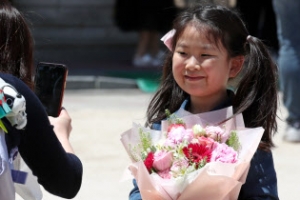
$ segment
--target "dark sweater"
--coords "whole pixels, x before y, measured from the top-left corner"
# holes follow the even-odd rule
[[[2,119],[5,125],[8,130],[8,134],[6,134],[6,140],[8,151],[17,146],[22,157],[31,170],[34,175],[37,176],[38,182],[49,192],[55,195],[65,198],[71,198],[75,197],[81,187],[82,177],[82,163],[76,155],[70,153],[66,153],[54,132],[53,127],[50,123],[46,112],[43,106],[37,97],[29,87],[19,79],[9,74],[0,73],[0,77],[5,81],[15,87],[18,92],[23,95],[26,101],[27,124],[24,130],[18,130],[12,127],[8,121],[4,118]]]

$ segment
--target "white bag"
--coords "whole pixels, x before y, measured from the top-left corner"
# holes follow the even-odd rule
[[[5,138],[5,134],[1,128],[0,130],[0,199],[3,200],[14,200],[15,198],[15,192],[14,185],[12,179],[10,166],[9,161],[9,157],[7,152],[7,148]]]
[[[13,162],[14,166],[14,169],[17,170],[22,171],[27,173],[27,176],[25,184],[22,184],[14,183],[15,189],[17,194],[21,196],[24,200],[42,200],[43,196],[40,186],[37,181],[37,177],[32,174],[32,172],[21,157],[19,153],[18,155]]]

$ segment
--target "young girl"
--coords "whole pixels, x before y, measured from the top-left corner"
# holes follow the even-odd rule
[[[166,118],[165,109],[169,109],[172,113],[182,109],[194,114],[220,109],[229,106],[233,106],[235,114],[243,113],[245,127],[263,127],[265,130],[259,146],[253,158],[246,182],[242,187],[238,199],[278,199],[276,173],[274,167],[271,149],[274,145],[272,141],[272,135],[277,129],[276,119],[277,101],[277,68],[270,56],[267,49],[259,39],[249,35],[247,29],[237,13],[222,6],[208,5],[194,7],[182,12],[174,22],[175,33],[172,38],[170,47],[171,51],[166,60],[164,65],[161,85],[151,101],[147,111],[147,125],[156,129],[160,128],[160,121]],[[141,199],[140,192],[134,179],[134,188],[129,195],[131,200]],[[234,91],[228,89],[229,80],[237,78]]]

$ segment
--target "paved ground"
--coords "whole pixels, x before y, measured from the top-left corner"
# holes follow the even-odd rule
[[[129,162],[128,158],[119,139],[121,133],[130,128],[133,121],[144,123],[146,106],[152,94],[143,92],[137,89],[116,89],[112,90],[100,89],[93,89],[91,90],[67,90],[65,96],[64,105],[68,110],[73,119],[73,131],[71,137],[71,141],[76,152],[83,162],[84,168],[84,173],[82,187],[75,200],[123,200],[128,198],[128,193],[132,187],[130,181],[123,182],[119,182],[126,167]],[[299,187],[300,173],[300,167],[299,158],[300,144],[294,144],[286,143],[281,140],[284,126],[283,122],[279,120],[279,132],[275,137],[275,141],[277,146],[274,150],[274,160],[277,171],[279,192],[280,199],[287,200],[293,200],[300,199]],[[44,192],[44,200],[57,200],[62,199]],[[284,118],[286,112],[281,106],[279,112],[279,117]]]

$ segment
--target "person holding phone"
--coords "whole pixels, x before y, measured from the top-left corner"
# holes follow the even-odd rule
[[[1,129],[6,129],[4,148],[7,148],[7,154],[10,159],[14,159],[13,152],[18,152],[36,177],[39,183],[49,192],[55,195],[65,198],[71,198],[75,197],[81,187],[83,167],[81,161],[75,154],[69,139],[72,128],[71,123],[71,118],[64,108],[58,117],[48,117],[43,105],[33,91],[34,85],[32,80],[33,68],[33,40],[27,22],[21,13],[7,0],[1,0],[0,6],[0,78],[5,82],[13,87],[18,93],[17,97],[24,97],[26,103],[26,107],[22,116],[27,122],[24,127],[20,129],[5,117],[0,118],[4,125]],[[8,193],[4,193],[0,188],[0,199],[5,196],[5,199],[14,199],[14,194],[8,197]],[[7,186],[0,182],[1,188],[13,187],[12,180],[6,180]],[[0,172],[0,181],[2,181],[1,176]],[[14,192],[13,188],[9,189]]]

